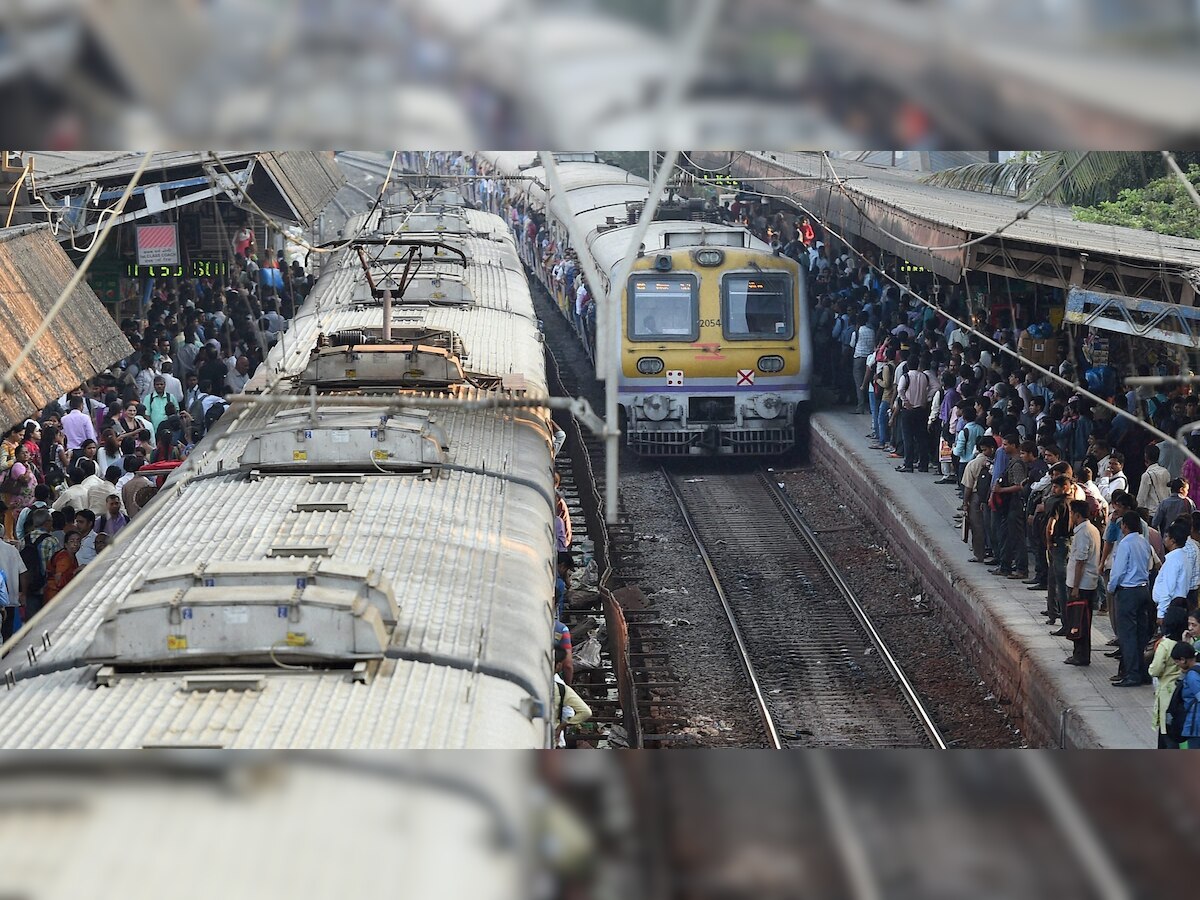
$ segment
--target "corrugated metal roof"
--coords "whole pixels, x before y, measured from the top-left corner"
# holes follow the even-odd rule
[[[451,237],[461,242],[472,262],[464,269],[452,264],[423,265],[422,272],[464,273],[475,303],[465,308],[394,304],[393,323],[398,327],[426,327],[451,330],[461,337],[469,353],[465,368],[472,373],[496,377],[517,373],[525,375],[530,393],[543,396],[547,390],[544,373],[544,353],[533,303],[510,230],[494,215],[472,211],[467,216],[468,225],[487,236]],[[359,259],[355,253],[344,253],[331,265],[302,308],[283,341],[272,350],[261,378],[256,378],[247,389],[261,389],[269,372],[293,376],[307,367],[310,349],[321,329],[328,334],[343,329],[379,326],[382,320],[382,307],[355,309],[347,302],[356,286],[366,282]]]
[[[259,162],[270,174],[273,180],[287,198],[295,213],[286,217],[305,224],[312,223],[346,182],[344,174],[337,165],[332,151],[282,151],[259,154]]]
[[[71,669],[21,683],[0,702],[0,735],[6,749],[135,749],[143,747],[219,747],[227,749],[535,749],[544,745],[541,720],[529,720],[519,709],[524,692],[515,685],[466,670],[406,661],[391,661],[368,685],[349,683],[346,672],[271,675],[261,691],[184,691],[180,674],[121,677],[113,686],[93,688],[96,666]]]
[[[845,188],[867,200],[879,201],[936,224],[961,231],[972,237],[987,234],[1008,223],[1031,203],[999,195],[937,187],[919,182],[917,173],[835,159],[834,166],[840,178],[852,178]],[[1043,204],[1003,232],[1003,238],[1056,248],[1112,255],[1153,264],[1193,268],[1200,264],[1200,242],[1141,230],[1073,220],[1070,209]],[[819,153],[751,151],[746,156],[779,166],[798,175],[829,177],[829,170]],[[789,186],[794,193],[835,192],[840,189],[818,181]],[[733,163],[735,174],[745,163],[736,158]]]
[[[37,412],[42,406],[131,353],[132,347],[86,281],[80,283],[15,377],[12,392],[0,394],[0,424],[15,423]],[[47,226],[28,226],[0,230],[0,371],[7,371],[77,270]]]
[[[291,151],[269,152],[218,151],[217,155],[226,167],[239,167],[248,160],[257,160],[267,174],[266,179],[259,173],[248,193],[269,215],[306,224],[312,223],[346,181],[330,151]],[[142,153],[113,152],[109,153],[58,153],[34,154],[38,189],[54,193],[74,190],[91,182],[119,181],[130,177],[140,164]],[[148,183],[160,180],[176,169],[197,169],[210,161],[209,150],[156,152],[144,178]]]
[[[101,182],[129,177],[137,170],[144,152],[77,153],[72,151],[60,153],[40,152],[34,154],[38,189],[56,192],[65,190],[94,181]],[[176,168],[200,166],[209,160],[209,151],[199,150],[156,151],[145,176],[147,181],[159,180],[154,176]],[[242,163],[260,154],[250,151],[219,151],[218,156],[227,166]]]

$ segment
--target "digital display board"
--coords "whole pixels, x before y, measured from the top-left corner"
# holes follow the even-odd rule
[[[193,277],[198,278],[223,276],[228,274],[228,264],[222,261],[206,260],[194,260],[188,266],[178,265],[154,265],[150,266],[131,264],[125,266],[125,276],[133,278],[144,277],[166,278],[171,277]]]

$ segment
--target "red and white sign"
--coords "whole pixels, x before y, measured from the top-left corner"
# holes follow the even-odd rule
[[[737,375],[736,386],[750,385],[754,385],[754,370],[738,370]]]
[[[174,223],[142,226],[137,226],[137,257],[139,266],[168,265],[180,265],[178,246],[177,227]]]
[[[682,370],[669,370],[666,372],[667,386],[682,386],[684,383],[684,374]]]

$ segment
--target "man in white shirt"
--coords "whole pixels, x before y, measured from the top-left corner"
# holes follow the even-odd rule
[[[86,508],[77,511],[75,516],[74,523],[81,537],[81,545],[76,554],[77,561],[80,566],[84,566],[94,560],[97,554],[95,546],[95,527],[96,514],[91,510]]]
[[[82,460],[67,473],[69,485],[54,501],[52,505],[52,510],[61,510],[68,506],[74,509],[79,509],[87,506],[88,488],[82,484],[85,477],[83,473],[83,463],[94,465],[91,460]]]
[[[181,382],[173,373],[173,363],[169,360],[163,360],[160,364],[160,373],[164,381],[166,392],[175,398],[176,405],[178,405],[183,395],[183,388]]]
[[[248,356],[238,356],[236,361],[230,360],[229,372],[226,377],[226,384],[231,394],[241,394],[250,379]]]
[[[1171,524],[1162,536],[1164,546],[1167,550],[1162,566],[1154,582],[1152,596],[1156,609],[1157,620],[1160,625],[1171,600],[1177,597],[1186,597],[1191,589],[1193,562],[1185,548],[1191,531],[1182,521]]]
[[[1145,448],[1146,469],[1142,477],[1137,497],[1138,508],[1144,517],[1149,517],[1163,500],[1170,495],[1169,485],[1171,478],[1170,472],[1159,464],[1160,451],[1158,445],[1152,444]]]
[[[1074,652],[1065,660],[1068,665],[1090,666],[1092,616],[1091,611],[1099,581],[1100,531],[1088,520],[1088,505],[1085,499],[1070,502],[1071,541],[1066,572],[1066,583],[1069,594],[1065,609],[1064,629],[1068,632],[1067,637],[1074,643]]]
[[[60,419],[66,439],[68,450],[78,449],[87,440],[96,440],[95,428],[90,415],[84,411],[84,398],[80,396],[70,396],[70,411]]]
[[[1124,455],[1118,451],[1114,451],[1107,456],[1108,462],[1107,475],[1098,482],[1102,494],[1107,502],[1112,503],[1112,495],[1117,491],[1128,491],[1128,479],[1124,472]]]

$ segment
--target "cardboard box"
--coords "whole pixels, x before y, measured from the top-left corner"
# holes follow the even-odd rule
[[[1043,367],[1051,367],[1059,362],[1059,341],[1057,337],[1042,339],[1032,337],[1025,332],[1020,338],[1018,344],[1018,352],[1024,357]]]

